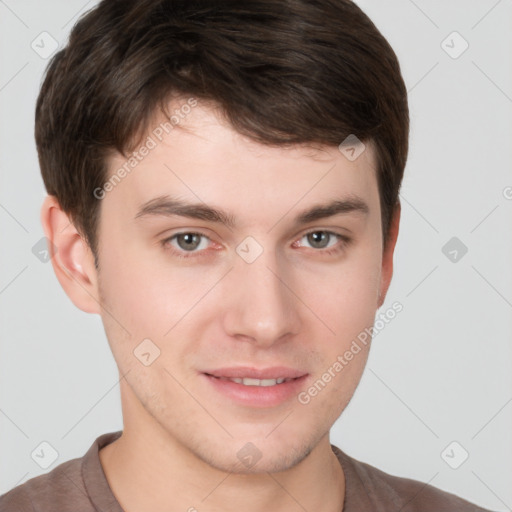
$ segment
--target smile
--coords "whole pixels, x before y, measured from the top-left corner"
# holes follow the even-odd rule
[[[242,384],[245,386],[272,386],[280,384],[293,380],[293,378],[288,378],[264,379],[258,379],[246,377],[247,378],[236,378],[220,377],[212,376],[215,378],[222,380],[227,380],[238,384]]]
[[[239,376],[234,376],[228,377],[220,375],[213,375],[210,373],[202,373],[202,377],[216,396],[220,396],[232,403],[247,407],[266,408],[275,407],[290,401],[295,400],[298,394],[304,387],[309,375],[305,374],[297,377],[289,377],[265,378],[245,377],[240,371]]]

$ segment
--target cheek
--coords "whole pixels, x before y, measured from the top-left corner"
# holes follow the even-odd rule
[[[185,314],[196,294],[191,286],[201,281],[191,274],[189,277],[178,268],[161,261],[148,251],[139,251],[135,248],[129,248],[123,256],[114,250],[105,255],[101,263],[102,273],[105,277],[103,284],[105,298],[114,315],[119,317],[120,322],[126,323],[129,331],[147,336],[151,333],[161,337],[179,318]],[[112,243],[112,248],[120,245]]]
[[[181,361],[193,348],[190,343],[190,326],[196,325],[194,321],[204,306],[204,295],[220,278],[214,272],[202,273],[192,266],[186,267],[167,262],[160,258],[151,257],[147,252],[138,254],[134,248],[122,260],[113,252],[102,259],[100,278],[102,293],[106,309],[102,315],[105,331],[115,358],[123,371],[131,370],[144,372],[134,354],[140,353],[153,352],[159,356],[149,368],[157,367],[163,363],[172,364],[179,353]],[[156,377],[151,371],[146,377],[152,379]],[[168,353],[170,345],[174,349]]]
[[[373,325],[377,305],[380,277],[380,258],[375,256],[375,252],[369,252],[365,255],[354,253],[347,265],[342,265],[325,274],[320,281],[316,281],[316,288],[310,288],[308,301],[314,305],[315,313],[324,320],[333,338],[345,342],[355,337],[365,328]]]

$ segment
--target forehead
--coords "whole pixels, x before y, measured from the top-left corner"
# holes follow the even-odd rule
[[[128,159],[118,153],[109,159],[109,181],[124,168],[123,179],[118,179],[108,194],[108,203],[122,209],[126,215],[134,216],[142,204],[166,194],[203,202],[229,206],[235,209],[261,209],[262,204],[267,208],[293,208],[294,204],[312,204],[322,198],[334,199],[348,194],[359,197],[369,204],[378,202],[374,148],[372,144],[365,144],[364,150],[354,159],[348,158],[352,155],[334,146],[311,144],[272,146],[259,143],[236,132],[214,107],[198,103],[193,107],[185,109],[187,101],[174,103],[170,109],[171,119],[160,113],[154,117],[145,136]]]

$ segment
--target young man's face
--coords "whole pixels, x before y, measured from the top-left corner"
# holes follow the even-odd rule
[[[114,357],[125,379],[121,380],[125,431],[140,436],[160,435],[219,469],[238,472],[284,471],[305,457],[319,442],[328,439],[329,430],[348,403],[360,379],[367,357],[368,346],[364,347],[337,373],[332,368],[361,332],[373,325],[376,311],[384,298],[391,276],[392,254],[383,256],[380,207],[373,150],[370,146],[353,162],[335,147],[290,149],[264,146],[243,138],[210,110],[199,105],[180,123],[188,130],[174,129],[161,142],[150,133],[157,144],[101,201],[98,297],[104,309],[98,307]],[[303,378],[294,382],[258,387],[224,381],[205,375],[243,366],[258,370],[284,366]],[[201,219],[164,214],[165,209],[138,215],[152,200],[164,198],[224,211],[233,225],[205,217]],[[306,211],[338,201],[355,200],[367,204],[368,212],[356,209],[299,224],[295,220]],[[245,467],[237,453],[250,441],[254,446],[243,449],[262,456],[254,468]],[[123,166],[126,160],[119,156],[109,162],[111,174]],[[317,393],[307,391],[320,379],[324,384]],[[270,372],[274,378],[286,376],[286,369]],[[331,381],[322,378],[331,367]]]

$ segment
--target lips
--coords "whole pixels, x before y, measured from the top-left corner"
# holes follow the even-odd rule
[[[260,369],[246,366],[223,368],[204,371],[205,374],[211,376],[221,379],[247,379],[247,384],[251,385],[249,381],[254,380],[260,381],[279,380],[280,382],[299,378],[307,375],[307,372],[301,370],[283,366],[278,366]],[[261,385],[256,383],[252,385]]]
[[[214,392],[216,396],[221,396],[238,406],[256,408],[270,408],[275,407],[295,399],[300,391],[307,383],[310,375],[306,372],[288,367],[276,367],[260,369],[240,366],[206,371],[200,373],[201,381],[208,386],[206,393]]]
[[[260,386],[264,387],[269,386],[273,386],[278,384],[282,384],[284,382],[288,382],[296,379],[291,378],[287,379],[283,378],[271,379],[257,379],[245,377],[243,378],[213,377],[216,379],[221,380],[225,380],[237,383],[238,384],[242,384],[246,386]]]

